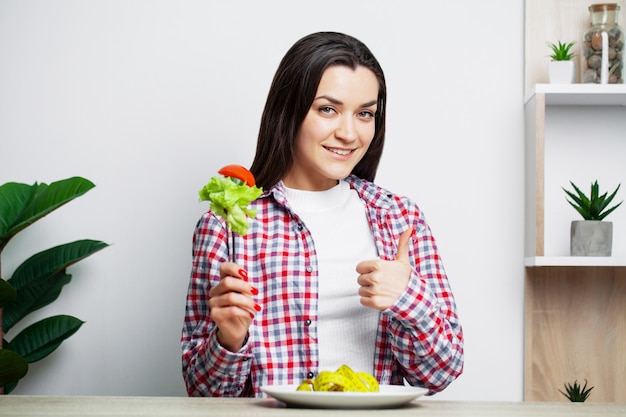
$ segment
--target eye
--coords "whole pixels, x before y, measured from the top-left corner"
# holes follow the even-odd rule
[[[334,108],[330,106],[321,106],[317,109],[323,114],[331,114],[336,112]]]
[[[363,110],[359,112],[358,115],[359,118],[367,120],[372,119],[375,117],[375,112],[374,112],[370,110]]]

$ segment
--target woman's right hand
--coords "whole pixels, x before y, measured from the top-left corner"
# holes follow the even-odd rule
[[[217,326],[217,339],[223,347],[231,351],[236,352],[243,346],[255,313],[262,309],[254,300],[253,296],[259,292],[247,282],[247,272],[231,261],[220,264],[220,282],[209,290],[209,303],[211,318]]]

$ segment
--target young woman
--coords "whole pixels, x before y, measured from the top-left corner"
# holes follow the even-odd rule
[[[251,170],[264,193],[249,206],[258,211],[245,237],[237,236],[234,262],[229,261],[228,238],[224,221],[209,210],[200,220],[194,233],[192,270],[182,337],[183,373],[189,396],[262,396],[261,385],[296,384],[325,370],[335,370],[342,364],[373,374],[380,384],[409,384],[428,388],[431,394],[445,388],[463,371],[463,333],[458,320],[455,303],[434,239],[421,211],[410,199],[393,194],[373,183],[385,139],[386,85],[382,69],[370,50],[355,38],[341,33],[321,32],[304,37],[294,44],[283,58],[273,80],[262,118],[255,157]]]

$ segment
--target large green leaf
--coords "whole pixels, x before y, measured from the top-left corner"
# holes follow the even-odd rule
[[[6,281],[0,278],[0,308],[2,308],[6,305],[13,302],[16,298],[17,294],[15,289]]]
[[[22,288],[41,279],[47,278],[59,272],[63,271],[69,266],[108,246],[109,245],[101,241],[89,240],[80,240],[57,246],[38,253],[34,255],[22,263],[14,272],[13,276],[7,281],[18,291]]]
[[[17,386],[19,381],[15,379],[15,381],[7,383],[3,388],[4,390],[4,395],[8,394],[14,390]],[[5,349],[9,350],[14,352],[14,351],[11,347],[11,346],[10,342],[3,338],[2,343],[2,348]],[[28,368],[28,364],[22,357],[22,361],[27,365]]]
[[[0,388],[14,383],[26,375],[28,368],[28,364],[24,358],[14,351],[7,349],[0,349]]]
[[[17,290],[17,297],[15,301],[5,306],[2,324],[3,332],[7,332],[18,322],[32,312],[49,304],[58,298],[63,286],[69,283],[72,276],[66,273],[66,268],[75,263],[108,246],[105,242],[90,240],[80,240],[52,248],[34,255],[22,263],[16,270],[8,283]]]
[[[20,183],[10,182],[0,186],[0,239],[4,239],[8,236],[10,236],[9,232],[15,224],[18,224],[20,218],[23,214],[25,209],[30,203],[34,196],[37,187],[37,183],[31,185]]]
[[[96,185],[81,177],[72,177],[49,184],[37,183],[32,185],[10,182],[0,186],[0,250],[4,247],[11,237],[39,219],[79,196],[84,194]]]
[[[28,363],[32,363],[41,360],[58,348],[61,343],[72,335],[81,327],[84,322],[74,317],[65,315],[58,315],[41,320],[29,326],[23,330],[11,340],[11,348],[25,359]]]
[[[17,291],[17,297],[15,302],[9,304],[5,307],[2,319],[2,328],[7,333],[16,323],[29,314],[51,303],[58,298],[63,286],[67,284],[71,281],[71,275],[60,272],[48,278],[39,280],[24,287]]]

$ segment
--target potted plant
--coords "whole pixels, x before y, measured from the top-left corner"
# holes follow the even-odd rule
[[[573,256],[610,256],[612,251],[612,222],[603,221],[606,217],[622,204],[623,201],[609,208],[609,205],[614,198],[621,185],[620,183],[615,190],[609,196],[607,192],[600,194],[597,180],[591,184],[591,188],[589,196],[585,195],[571,180],[570,183],[574,189],[575,193],[567,190],[563,188],[569,198],[568,203],[585,219],[581,221],[572,221],[570,232],[570,254]]]
[[[548,77],[550,83],[563,84],[570,84],[575,81],[576,69],[575,62],[571,59],[575,56],[571,50],[575,43],[575,42],[564,43],[560,41],[557,43],[550,43],[547,45],[551,48],[552,52],[550,56],[551,60],[548,64]]]
[[[568,383],[564,385],[566,392],[559,390],[562,394],[572,402],[585,402],[589,396],[591,391],[594,387],[587,388],[587,380],[585,380],[585,385],[581,387],[576,380],[573,384]]]
[[[31,313],[55,301],[64,286],[70,282],[72,277],[66,270],[71,265],[108,246],[105,242],[90,240],[79,240],[51,248],[33,255],[18,266],[9,279],[0,279],[0,378],[0,394],[8,394],[17,384],[18,380],[25,376],[28,371],[28,364],[41,360],[56,350],[63,341],[71,336],[82,326],[83,322],[77,318],[66,315],[57,315],[43,319],[21,328],[10,340],[6,336],[15,325]],[[48,184],[43,183],[27,184],[10,182],[0,186],[0,255],[12,237],[33,223],[60,207],[85,193],[94,187],[93,183],[81,177],[74,177]]]

